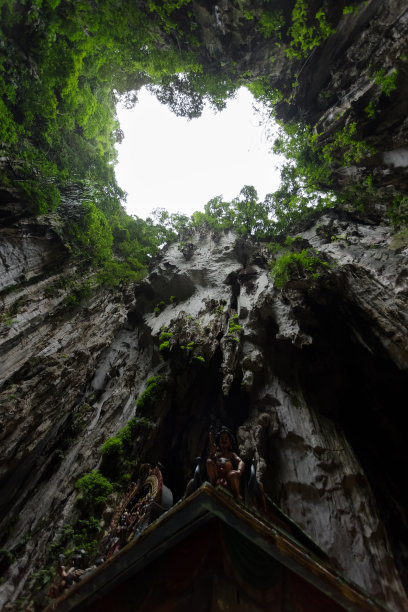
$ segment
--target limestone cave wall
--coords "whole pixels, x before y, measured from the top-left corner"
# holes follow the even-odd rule
[[[108,290],[98,288],[75,303],[70,298],[76,275],[85,273],[67,251],[60,233],[60,218],[70,210],[64,206],[58,214],[26,219],[20,195],[4,187],[0,193],[0,291],[2,315],[0,333],[0,514],[2,541],[0,601],[1,609],[18,609],[33,583],[33,574],[42,570],[51,545],[75,513],[77,478],[101,465],[100,446],[136,415],[149,419],[149,425],[139,436],[134,459],[137,466],[146,461],[161,461],[166,481],[176,500],[181,498],[198,456],[205,456],[209,426],[223,423],[237,431],[240,454],[248,462],[254,454],[267,494],[319,544],[339,570],[393,610],[407,610],[408,562],[407,495],[404,470],[408,451],[404,403],[408,363],[408,245],[405,233],[396,234],[389,224],[383,198],[374,196],[364,212],[334,209],[315,216],[297,230],[303,246],[317,249],[328,265],[317,279],[299,272],[281,288],[275,287],[269,271],[271,255],[265,244],[230,233],[191,235],[186,242],[168,247],[151,267],[149,276],[141,283]],[[292,96],[278,105],[278,112],[285,120],[305,117],[318,127],[322,141],[348,122],[357,121],[360,133],[377,151],[351,168],[333,168],[338,186],[372,172],[377,188],[406,190],[407,9],[403,1],[363,1],[359,11],[343,15],[341,3],[332,3],[327,14],[337,32],[302,61],[292,61],[267,43],[242,20],[234,3],[219,3],[217,17],[212,4],[194,2],[205,62],[215,70],[235,62],[255,76],[265,75]],[[155,404],[136,411],[136,403],[151,376],[162,376],[162,391]],[[387,97],[376,84],[373,75],[379,68],[398,69],[398,87]],[[371,120],[363,110],[374,96],[379,112]],[[162,328],[171,334],[168,348],[160,350]],[[114,493],[108,501],[113,509],[118,497]],[[243,328],[232,333],[234,321]],[[295,73],[298,85],[291,87]]]

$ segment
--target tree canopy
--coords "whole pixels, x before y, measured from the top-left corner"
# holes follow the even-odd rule
[[[1,170],[1,180],[7,185],[17,187],[26,194],[28,213],[40,214],[54,210],[74,193],[80,209],[70,220],[67,235],[74,253],[79,251],[91,265],[103,268],[99,276],[102,283],[115,284],[122,280],[136,280],[143,275],[152,256],[161,245],[176,238],[185,228],[205,225],[214,230],[234,228],[237,233],[263,237],[283,227],[287,221],[309,210],[311,194],[316,196],[320,206],[330,202],[318,194],[318,159],[308,132],[298,148],[290,132],[285,132],[275,144],[276,150],[288,153],[292,160],[283,168],[283,187],[260,203],[255,188],[246,185],[232,202],[225,202],[219,195],[206,204],[204,211],[195,213],[191,218],[159,211],[146,221],[126,214],[123,205],[125,195],[116,182],[114,168],[117,157],[115,143],[124,137],[116,117],[115,105],[120,101],[130,106],[136,103],[138,90],[145,85],[175,113],[192,119],[200,115],[206,102],[218,111],[249,76],[224,71],[214,74],[205,70],[200,60],[197,33],[190,0],[173,0],[137,2],[130,0],[102,0],[96,4],[88,0],[0,0],[0,155],[10,161],[12,171]],[[252,80],[250,88],[259,101],[271,108],[277,96],[264,79]],[[275,36],[282,23],[276,16],[266,21],[272,29],[268,36]],[[306,179],[295,169],[303,163],[309,173]],[[266,37],[265,17],[259,26]],[[311,179],[309,170],[312,166],[316,171]]]

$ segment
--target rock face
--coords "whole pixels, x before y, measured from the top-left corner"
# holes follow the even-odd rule
[[[374,195],[363,213],[333,210],[319,215],[295,232],[302,237],[292,248],[313,248],[325,264],[316,278],[298,269],[280,289],[270,277],[271,254],[264,244],[228,233],[192,235],[182,244],[168,247],[142,283],[110,291],[94,286],[92,292],[79,291],[90,274],[71,258],[60,237],[58,217],[24,218],[18,195],[7,189],[0,190],[1,211],[0,250],[1,311],[0,346],[0,474],[1,568],[0,609],[26,609],[45,564],[52,558],[51,546],[76,515],[77,479],[101,465],[101,445],[136,415],[150,420],[132,459],[137,466],[146,461],[161,461],[165,467],[165,481],[177,499],[182,497],[198,456],[205,456],[209,426],[223,423],[238,432],[239,452],[247,462],[255,455],[266,492],[323,548],[337,568],[394,611],[407,610],[408,564],[407,491],[404,472],[408,457],[404,399],[407,386],[408,350],[408,244],[406,234],[391,232],[382,202]],[[317,128],[321,145],[355,121],[359,137],[377,150],[346,168],[334,163],[333,174],[337,187],[372,176],[375,186],[392,193],[407,188],[407,9],[404,0],[370,0],[343,14],[346,2],[331,3],[326,16],[336,32],[302,59],[289,59],[285,51],[291,43],[285,28],[280,42],[263,37],[243,15],[241,3],[223,2],[217,5],[205,1],[192,3],[206,65],[213,70],[250,70],[251,77],[264,75],[284,95],[276,110],[284,120],[305,118]],[[161,375],[161,393],[152,404],[136,410],[136,403],[151,376]],[[378,71],[389,77],[397,70],[396,88],[387,94],[378,80]],[[276,2],[288,23],[294,2]],[[261,2],[246,3],[248,11],[261,9]],[[312,1],[309,9],[317,11],[321,3]],[[108,502],[114,507],[118,497],[112,494]],[[373,101],[374,113],[365,110]]]
[[[42,569],[45,551],[74,510],[76,479],[99,465],[101,444],[136,414],[135,403],[150,376],[160,374],[167,383],[155,406],[138,413],[154,422],[136,460],[159,460],[166,466],[166,482],[179,500],[191,475],[196,455],[205,455],[209,425],[223,423],[237,430],[241,454],[248,462],[254,452],[267,493],[324,548],[333,563],[348,577],[395,610],[408,609],[403,583],[406,577],[407,532],[403,515],[407,500],[399,467],[406,462],[407,447],[400,400],[408,366],[407,303],[408,246],[396,244],[389,227],[364,223],[344,214],[328,212],[302,231],[303,243],[317,248],[330,264],[317,280],[297,273],[282,290],[275,288],[269,270],[267,246],[231,233],[194,235],[187,245],[168,248],[145,281],[133,289],[110,294],[100,290],[70,309],[62,304],[67,289],[49,290],[68,271],[63,261],[64,248],[55,235],[49,248],[57,254],[54,275],[29,282],[25,288],[4,296],[5,310],[14,310],[13,318],[2,326],[2,508],[4,547],[14,555],[1,588],[2,606],[19,598],[29,584],[31,572]],[[20,221],[13,224],[24,252],[32,237],[20,229],[26,225]],[[168,346],[160,348],[163,329],[168,333]]]

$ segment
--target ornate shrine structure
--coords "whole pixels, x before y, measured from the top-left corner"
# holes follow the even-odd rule
[[[384,607],[334,569],[321,549],[265,495],[257,479],[254,464],[250,468],[250,477],[245,489],[245,503],[242,499],[243,484],[239,479],[244,469],[243,461],[233,453],[233,434],[224,431],[211,438],[210,451],[207,460],[207,472],[214,485],[207,482],[201,484],[199,463],[182,500],[172,507],[172,494],[164,484],[160,469],[147,464],[142,467],[144,473],[138,484],[130,491],[114,516],[107,534],[103,541],[105,561],[91,571],[85,571],[74,585],[46,608],[43,612],[112,612],[188,612],[294,612],[387,611]],[[230,478],[232,470],[238,474]]]

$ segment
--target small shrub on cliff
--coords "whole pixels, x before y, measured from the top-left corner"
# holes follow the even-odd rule
[[[229,323],[228,336],[232,337],[233,340],[238,343],[239,339],[238,335],[241,330],[242,330],[242,326],[238,324],[238,314],[236,313],[230,318]]]
[[[101,448],[101,454],[105,457],[110,457],[121,454],[123,451],[123,440],[119,437],[115,436],[115,437],[110,438],[105,442]]]
[[[113,488],[112,483],[99,472],[97,470],[93,470],[76,481],[75,485],[76,489],[80,492],[81,496],[78,502],[83,511],[89,515],[93,511],[98,514],[106,503],[107,499]]]
[[[391,73],[385,75],[385,70],[381,69],[375,73],[375,83],[380,86],[381,90],[386,96],[390,96],[391,92],[397,87],[396,83],[398,74],[398,70],[394,69]]]
[[[203,356],[199,355],[195,356],[193,356],[193,360],[194,359],[200,362],[201,363],[205,364],[205,358]]]
[[[147,380],[147,384],[146,388],[140,396],[137,401],[136,405],[138,409],[144,408],[154,403],[158,398],[160,392],[162,388],[162,377],[159,375],[151,377]]]
[[[319,269],[320,271],[324,266],[328,266],[327,262],[322,261],[320,258],[312,254],[309,249],[304,249],[299,253],[289,253],[281,255],[276,261],[271,264],[271,274],[274,280],[275,287],[282,288],[290,279],[293,275],[306,272],[314,278],[318,278],[320,275]]]
[[[101,448],[102,461],[101,468],[102,473],[114,480],[116,485],[120,488],[128,483],[128,472],[133,471],[135,462],[133,459],[134,453],[134,442],[140,427],[146,427],[149,423],[147,419],[143,418],[131,418],[128,422],[116,435],[105,441]]]
[[[408,197],[401,195],[397,195],[394,199],[388,213],[391,223],[394,227],[407,226],[408,224]]]
[[[105,441],[101,448],[101,453],[103,457],[108,457],[120,454],[126,449],[126,445],[134,436],[139,426],[148,426],[148,421],[144,418],[134,418],[129,420],[127,424],[114,436]]]

